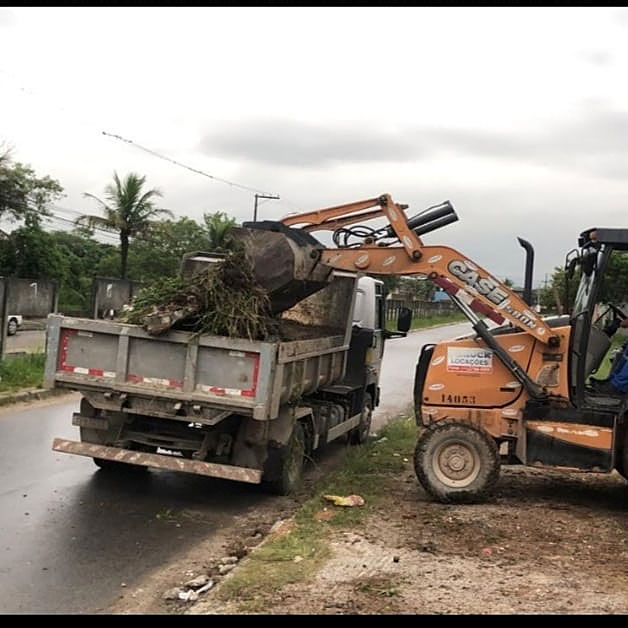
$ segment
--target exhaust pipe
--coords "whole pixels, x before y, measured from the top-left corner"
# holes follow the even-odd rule
[[[534,249],[530,242],[522,238],[518,237],[518,242],[526,250],[525,275],[523,296],[523,300],[530,306],[532,306],[532,285],[533,277],[534,255]]]

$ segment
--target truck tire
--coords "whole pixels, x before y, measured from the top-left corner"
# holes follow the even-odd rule
[[[452,419],[446,419],[426,428],[420,435],[415,449],[414,462],[415,470],[418,480],[427,492],[443,503],[475,501],[484,496],[494,485],[499,477],[500,465],[499,453],[495,440],[478,427],[470,423]]]
[[[357,427],[349,431],[348,440],[350,445],[356,445],[363,444],[368,438],[371,428],[373,403],[371,393],[365,393],[364,397],[360,422]]]
[[[96,466],[103,470],[110,471],[136,471],[141,469],[146,471],[147,467],[115,461],[107,459],[93,458],[93,460]]]
[[[98,458],[94,457],[92,461],[101,469],[109,471],[149,471],[147,466]],[[108,445],[105,441],[106,431],[80,427],[80,441],[100,445]],[[90,408],[87,401],[86,404],[81,403],[81,409],[86,411]]]
[[[285,446],[275,447],[269,447],[268,457],[265,466],[262,487],[269,492],[280,495],[288,495],[293,493],[300,487],[303,472],[305,455],[305,435],[304,428],[301,422],[297,421],[288,442]]]

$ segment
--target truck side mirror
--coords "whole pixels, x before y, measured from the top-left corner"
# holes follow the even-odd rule
[[[412,318],[412,310],[406,307],[402,307],[399,312],[397,323],[397,331],[407,333],[411,326]]]

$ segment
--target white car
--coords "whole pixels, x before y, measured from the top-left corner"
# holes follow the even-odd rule
[[[17,331],[22,325],[23,321],[23,317],[20,315],[8,315],[7,318],[8,321],[7,326],[7,335],[10,336],[15,335]]]

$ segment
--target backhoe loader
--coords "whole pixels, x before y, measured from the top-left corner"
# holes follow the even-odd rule
[[[317,261],[335,269],[377,275],[421,275],[445,290],[470,322],[474,333],[458,339],[423,346],[416,369],[414,397],[418,434],[414,463],[418,480],[431,495],[442,502],[478,500],[498,481],[501,462],[557,469],[609,472],[616,468],[625,478],[628,465],[627,400],[595,394],[585,383],[599,367],[612,342],[594,314],[604,271],[612,251],[628,252],[628,229],[590,228],[580,234],[579,247],[568,256],[569,268],[580,267],[581,279],[571,315],[542,319],[527,301],[466,256],[448,246],[426,246],[420,237],[459,219],[448,201],[407,218],[405,211],[409,206],[396,203],[386,194],[376,198],[286,217],[279,223],[244,223],[247,228],[275,230],[301,225],[301,232],[332,231],[334,247],[321,247],[313,255]],[[356,224],[384,216],[389,224],[378,229]],[[616,304],[607,307],[617,320],[627,317]],[[527,266],[527,279],[531,281],[531,265]]]

